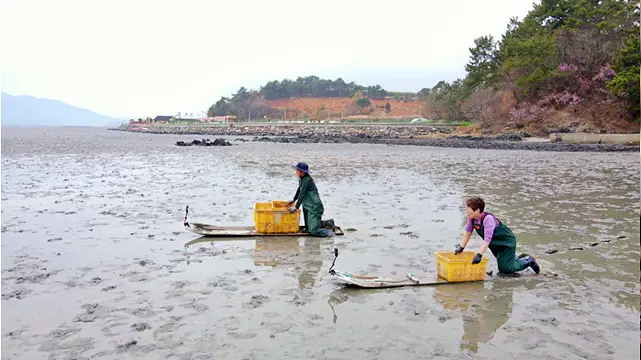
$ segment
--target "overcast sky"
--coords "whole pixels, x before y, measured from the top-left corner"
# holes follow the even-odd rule
[[[413,91],[432,86],[441,79],[450,81],[462,76],[474,38],[486,34],[501,36],[511,16],[523,17],[532,8],[533,0],[415,0],[380,1],[375,0],[313,1],[276,0],[234,1],[113,0],[105,1],[73,0],[3,0],[0,11],[2,91],[16,95],[24,94],[60,100],[107,115],[119,117],[151,116],[204,110],[221,96],[227,96],[242,86],[257,88],[269,80],[311,75],[334,79],[338,77],[366,85],[380,84],[388,90]]]

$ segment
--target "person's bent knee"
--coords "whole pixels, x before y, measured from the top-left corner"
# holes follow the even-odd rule
[[[498,266],[499,273],[504,274],[512,274],[516,272],[512,267],[508,267]]]
[[[322,228],[320,228],[313,232],[311,232],[312,236],[317,237],[330,237],[334,235],[334,233],[330,230]]]

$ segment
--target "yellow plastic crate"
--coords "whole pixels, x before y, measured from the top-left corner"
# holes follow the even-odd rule
[[[450,282],[475,281],[485,280],[487,263],[489,261],[484,256],[479,264],[472,264],[472,261],[476,254],[476,252],[465,252],[455,255],[454,252],[436,252],[435,254],[437,262],[437,275],[442,278]]]
[[[272,208],[277,209],[281,209],[283,208],[288,209],[289,207],[289,201],[281,200],[271,200]]]
[[[254,219],[256,232],[263,233],[294,233],[299,231],[300,217],[300,209],[293,213],[289,213],[287,207],[281,208],[274,208],[271,202],[257,202],[254,206]]]

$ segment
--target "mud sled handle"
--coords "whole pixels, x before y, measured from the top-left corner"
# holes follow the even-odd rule
[[[186,207],[186,208],[184,220],[184,226],[186,227],[190,227],[190,226],[187,220],[189,208],[188,204]]]
[[[328,269],[329,274],[334,275],[335,273],[335,271],[333,269],[335,262],[337,258],[338,254],[339,253],[337,248],[334,248],[334,259],[331,266],[330,265],[329,271]]]

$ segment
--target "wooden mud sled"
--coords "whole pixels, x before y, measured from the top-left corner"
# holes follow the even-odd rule
[[[184,221],[184,226],[186,230],[205,237],[218,237],[222,238],[235,237],[304,237],[312,237],[308,232],[303,232],[304,228],[302,225],[299,232],[279,233],[265,233],[257,232],[254,226],[218,226],[201,223],[189,223],[187,220],[189,206],[187,206]],[[339,227],[336,227],[334,232],[336,236],[343,236],[344,234],[343,230]]]
[[[361,275],[352,273],[337,271],[333,269],[338,253],[338,249],[334,248],[334,252],[335,258],[328,272],[341,282],[347,285],[362,288],[387,288],[411,286],[433,286],[447,284],[478,282],[483,282],[495,280],[497,278],[518,278],[524,275],[519,274],[514,274],[506,275],[498,274],[494,277],[492,271],[486,273],[483,279],[451,281],[442,278],[435,274],[427,274],[420,277],[408,272],[405,276],[399,276],[387,277],[368,275]],[[525,277],[556,277],[558,274],[550,273],[541,273],[537,275],[525,275]]]

